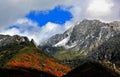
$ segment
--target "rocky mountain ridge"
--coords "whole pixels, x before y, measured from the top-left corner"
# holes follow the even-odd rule
[[[27,37],[23,36],[16,35],[12,36],[8,35],[0,35],[0,47],[1,47],[14,43],[18,43],[18,44],[23,42],[27,44],[31,44],[30,43],[35,45],[35,43],[33,39],[30,41]]]
[[[120,22],[116,21],[109,23],[105,23],[98,20],[88,20],[86,19],[77,24],[72,27],[66,31],[62,34],[58,34],[54,36],[47,40],[44,44],[40,45],[41,48],[44,47],[45,52],[46,50],[47,49],[48,52],[49,50],[49,53],[52,53],[51,48],[55,48],[62,47],[66,51],[68,52],[63,52],[63,54],[66,53],[73,51],[80,51],[75,53],[78,55],[78,54],[80,55],[82,54],[83,56],[87,55],[89,51],[91,51],[95,49],[104,42],[108,40],[110,38],[111,38],[120,33]],[[57,39],[52,40],[54,39],[52,38],[54,37],[59,38],[58,37],[60,38],[58,39],[57,40],[58,41],[53,41],[55,40]],[[49,46],[49,49],[46,48],[45,49],[45,46]],[[49,42],[54,42],[50,44],[49,43]],[[56,51],[57,53],[57,50]]]
[[[17,35],[12,36],[6,35],[0,35],[0,41],[1,39],[0,44],[1,44],[0,47],[0,77],[1,75],[5,76],[9,77],[9,76],[11,77],[13,74],[13,77],[17,76],[22,77],[33,77],[34,74],[36,77],[42,77],[46,76],[49,77],[53,76],[51,77],[57,77],[55,76],[59,77],[66,74],[67,72],[71,70],[71,68],[70,67],[66,65],[61,63],[47,53],[42,51],[40,50],[42,49],[38,49],[34,43],[34,40],[28,41],[30,40],[26,37]],[[1,73],[2,71],[2,75]],[[9,72],[11,73],[8,73]],[[35,74],[36,72],[36,75]],[[6,75],[7,74],[9,75]]]

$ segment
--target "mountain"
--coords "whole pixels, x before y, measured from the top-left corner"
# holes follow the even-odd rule
[[[113,70],[112,70],[109,68],[97,62],[91,62],[89,61],[81,65],[74,69],[70,72],[64,76],[62,77],[119,77],[120,75],[118,74]]]
[[[22,74],[22,76],[20,75],[19,77],[26,77],[26,76],[30,77],[34,75],[37,77],[40,76],[40,77],[44,76],[51,77],[53,76],[54,77],[56,76],[59,77],[66,74],[67,72],[71,70],[71,68],[70,67],[66,65],[61,63],[54,58],[49,55],[48,53],[44,52],[37,48],[35,44],[34,45],[34,40],[28,41],[30,40],[26,37],[16,35],[14,36],[4,35],[0,35],[0,41],[1,39],[0,44],[0,69],[1,67],[0,71],[2,72],[1,76],[3,73],[3,75],[8,74],[8,76],[7,77],[12,74],[17,75]],[[8,72],[11,71],[10,73]]]
[[[6,35],[0,35],[0,75],[9,76],[12,74],[16,76],[19,75],[22,77],[30,77],[34,76],[39,77],[67,77],[96,77],[100,76],[105,77],[119,77],[120,73],[120,26],[120,22],[117,21],[109,23],[104,23],[98,20],[88,20],[86,19],[73,26],[62,34],[57,34],[53,36],[49,39],[42,43],[38,46],[36,46],[34,41],[32,38],[31,42],[27,37],[16,35],[12,36]]]
[[[35,47],[35,45],[32,41],[28,41],[30,40],[26,37],[21,37],[17,35],[12,36],[6,35],[0,35],[0,67],[4,66],[4,65],[8,60],[9,62],[9,59],[13,57],[15,54],[19,52],[19,50],[27,46],[30,46]]]
[[[87,54],[88,56],[89,51],[91,51],[95,49],[104,42],[108,40],[110,38],[111,38],[120,33],[120,22],[116,21],[109,23],[105,23],[98,20],[88,20],[86,19],[84,20],[79,23],[78,23],[66,31],[62,34],[57,35],[53,36],[54,37],[56,37],[57,39],[54,38],[54,41],[52,38],[51,40],[52,36],[51,38],[47,40],[44,44],[40,44],[39,48],[40,47],[43,51],[49,51],[49,53],[53,55],[56,58],[60,60],[69,59],[73,59],[77,57],[78,58],[82,58],[86,57]],[[55,42],[50,44],[49,43],[49,42]],[[48,47],[49,45],[49,49]]]

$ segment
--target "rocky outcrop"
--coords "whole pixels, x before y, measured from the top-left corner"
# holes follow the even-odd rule
[[[4,46],[16,43],[16,44],[25,43],[26,45],[30,45],[31,44],[35,45],[32,39],[30,42],[29,39],[27,37],[16,35],[12,36],[6,35],[0,35],[0,47],[4,47]]]

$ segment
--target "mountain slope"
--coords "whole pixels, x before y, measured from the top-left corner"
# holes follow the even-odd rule
[[[65,74],[69,71],[72,70],[67,66],[63,65],[58,62],[53,58],[49,56],[46,54],[45,54],[38,49],[33,47],[34,48],[28,47],[26,47],[22,49],[18,52],[20,53],[17,53],[9,62],[8,61],[4,67],[9,68],[19,67],[30,68],[36,69],[40,71],[42,70],[43,71],[48,72],[52,74],[57,76],[61,76]]]
[[[63,62],[68,64],[73,68],[74,68],[84,63],[88,60],[93,61],[97,61],[97,62],[101,61],[101,63],[105,62],[109,63],[110,62],[114,64],[119,70],[120,72],[120,34],[116,34],[118,35],[115,35],[107,40],[107,41],[104,42],[95,49],[91,51],[89,51],[89,52],[86,56],[85,58],[84,58],[80,56],[75,57],[75,58],[70,60],[70,57],[75,56],[74,54],[75,52],[74,50],[71,55],[68,51],[67,53],[69,54],[64,54],[63,56],[61,55],[62,56],[58,55],[60,56],[55,55],[59,58],[59,56],[61,60],[64,56],[64,55],[68,55],[66,56],[69,57],[69,61],[68,59],[63,59],[62,63]]]
[[[89,61],[85,63],[78,67],[74,69],[66,75],[62,77],[119,77],[120,75],[119,75],[112,70],[107,68],[107,67],[102,65],[99,63],[93,62],[89,62]]]
[[[30,71],[31,74],[32,70],[30,69],[36,70],[40,72],[41,71],[43,71],[43,76],[45,71],[46,73],[51,74],[55,76],[59,76],[57,77],[64,75],[69,71],[71,70],[70,67],[66,66],[67,65],[62,64],[52,57],[46,53],[41,51],[41,50],[36,47],[33,40],[29,41],[27,37],[22,37],[17,35],[13,36],[11,36],[1,35],[1,39],[2,41],[0,43],[2,43],[4,44],[1,44],[0,49],[0,68],[1,68],[7,72],[10,70],[14,70],[14,69],[23,73],[25,72],[21,70],[29,69],[26,71]],[[8,71],[5,70],[9,69],[8,70]],[[9,40],[10,38],[10,42]],[[42,75],[41,73],[40,75]],[[19,72],[18,73],[19,75]]]
[[[6,62],[10,60],[9,59],[13,57],[15,55],[17,55],[15,54],[19,52],[17,51],[25,47],[26,46],[31,46],[35,47],[35,45],[32,41],[28,41],[30,40],[26,37],[22,37],[17,35],[13,36],[5,35],[0,35],[0,41],[1,39],[0,44],[0,67],[3,67]]]
[[[68,54],[68,55],[72,53],[74,56],[70,59],[75,59],[73,58],[81,56],[84,57],[90,52],[88,51],[91,51],[95,49],[104,42],[107,41],[107,40],[115,35],[119,34],[120,32],[120,22],[115,21],[115,22],[108,23],[104,23],[98,20],[88,20],[86,19],[84,20],[79,23],[75,25],[71,28],[69,29],[60,36],[58,36],[62,38],[58,40],[60,41],[55,44],[52,44],[49,48],[49,49],[45,48],[44,45],[44,44],[39,47],[43,48],[44,47],[43,51],[47,49],[49,52],[50,53],[54,56],[59,59],[67,59],[65,58],[69,59],[69,57],[63,54]],[[59,50],[61,49],[55,50],[57,51],[53,53],[55,54],[52,54],[53,50],[51,50],[53,47],[55,49],[59,48],[60,47],[63,49]],[[48,45],[47,40],[45,45]],[[58,58],[57,56],[60,56],[58,55],[63,56]],[[55,41],[51,40],[52,41],[54,42]],[[50,42],[50,39],[48,39],[49,40]]]

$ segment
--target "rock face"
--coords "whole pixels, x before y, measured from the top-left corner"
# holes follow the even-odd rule
[[[32,41],[28,41],[30,40],[26,37],[16,35],[12,36],[6,35],[0,35],[0,47],[1,47],[11,44],[16,43],[20,44],[18,43],[23,43],[23,42],[27,44],[34,43]]]
[[[46,46],[44,45],[51,46],[52,46],[57,43],[61,40],[62,34],[57,34],[53,36],[46,41],[40,44],[40,46],[44,46],[42,45]]]
[[[95,49],[104,42],[108,40],[108,39],[114,37],[112,36],[116,35],[120,33],[120,22],[115,21],[115,22],[108,23],[104,23],[98,20],[88,20],[86,19],[81,22],[77,24],[59,36],[52,36],[55,37],[59,38],[58,37],[60,38],[58,39],[54,39],[54,40],[50,38],[49,40],[48,38],[48,43],[47,41],[45,45],[50,45],[49,44],[49,42],[54,42],[51,44],[51,48],[54,47],[61,47],[65,48],[65,50],[70,52],[73,51],[77,51],[81,52],[79,54],[83,53],[81,54],[83,55],[87,55],[89,51],[91,51]],[[43,48],[44,46],[44,45],[42,46]],[[43,49],[46,50],[46,48]],[[50,53],[52,52],[50,51],[49,51]],[[50,47],[49,48],[50,50]]]
[[[89,53],[90,56],[88,57],[91,58],[94,60],[106,60],[104,59],[111,61],[111,62],[116,64],[116,65],[120,66],[120,34],[119,34],[117,35],[116,35],[113,37],[109,39],[102,44],[96,49],[90,52]]]
[[[66,46],[67,46],[72,49],[76,51],[85,50],[91,50],[96,47],[97,47],[102,43],[115,35],[119,33],[120,33],[120,24],[114,23],[118,25],[114,25],[111,23],[107,24],[109,23],[103,23],[97,20],[83,20],[82,22],[74,27],[71,33],[71,34],[70,38],[66,44]]]

